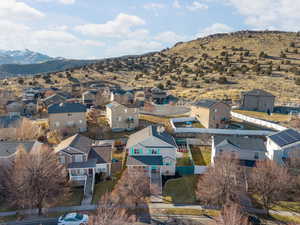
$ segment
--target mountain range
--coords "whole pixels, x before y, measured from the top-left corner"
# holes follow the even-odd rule
[[[33,75],[41,73],[45,73],[56,72],[74,68],[97,62],[97,60],[73,60],[61,58],[62,57],[54,58],[49,56],[38,52],[34,52],[27,49],[25,50],[0,50],[0,78],[8,77],[12,77],[22,75]]]

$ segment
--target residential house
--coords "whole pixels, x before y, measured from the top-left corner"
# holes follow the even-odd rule
[[[146,100],[146,96],[144,90],[138,90],[140,91],[136,91],[134,94],[134,101],[137,105],[142,106],[143,106]]]
[[[23,114],[24,110],[24,104],[22,102],[16,101],[8,101],[6,105],[6,112],[11,116],[15,115],[19,115],[19,116]]]
[[[165,103],[165,100],[166,102],[168,96],[167,92],[161,89],[155,87],[151,89],[151,98],[153,102],[157,104],[161,104]]]
[[[230,112],[232,108],[228,105],[220,101],[212,100],[202,100],[197,102],[191,106],[191,116],[197,118],[202,125],[206,128],[224,128],[227,126],[227,122],[230,120],[231,116]]]
[[[257,89],[255,89],[248,92],[242,92],[241,103],[241,109],[255,111],[265,112],[272,113],[274,108],[275,96],[263,90]]]
[[[111,142],[99,141],[94,142],[90,138],[77,134],[64,140],[61,143],[55,147],[55,151],[59,156],[60,162],[65,165],[68,170],[69,176],[70,181],[74,182],[75,185],[86,185],[87,181],[92,183],[92,190],[94,184],[95,174],[102,174],[105,176],[111,176],[111,171],[112,151],[113,145]]]
[[[73,128],[77,128],[78,131],[83,132],[87,130],[86,111],[87,111],[86,106],[79,103],[71,103],[67,102],[67,103],[54,104],[48,107],[48,114],[49,126],[51,130],[68,128],[72,127]]]
[[[88,106],[91,106],[95,104],[96,97],[97,93],[97,90],[89,90],[82,93],[82,103]]]
[[[54,104],[58,104],[66,102],[67,98],[64,96],[56,93],[52,95],[48,97],[47,97],[41,101],[39,102],[39,106],[38,106],[42,112],[42,110],[47,110],[50,105]]]
[[[9,116],[0,116],[0,139],[1,141],[10,139],[16,137],[17,129],[20,127],[22,119],[21,118],[19,115],[15,115],[11,116],[7,115]]]
[[[113,102],[113,101],[117,102],[121,104],[133,104],[134,102],[134,93],[133,95],[132,91],[128,91],[120,89],[116,89],[111,91],[111,96],[110,101]]]
[[[129,171],[141,170],[148,173],[150,177],[153,173],[155,174],[170,175],[175,175],[176,167],[176,152],[178,148],[174,138],[166,132],[164,128],[159,126],[150,126],[131,135],[130,136],[126,146],[126,150],[128,151],[127,166]]]
[[[115,131],[133,130],[139,126],[139,112],[137,108],[133,108],[127,107],[118,103],[119,102],[113,102],[107,105],[106,106],[106,116],[108,120],[109,125],[112,130]]]
[[[24,115],[28,115],[31,116],[36,114],[37,112],[37,101],[35,100],[25,100],[23,101],[24,107]]]
[[[14,158],[21,146],[25,151],[30,152],[34,147],[34,146],[38,144],[40,142],[30,141],[0,141],[0,164],[3,163],[10,163]]]
[[[257,161],[266,159],[267,150],[263,138],[256,137],[240,136],[229,136],[217,135],[212,137],[212,146],[211,163],[214,164],[215,160],[222,155],[226,157],[231,157],[235,159],[239,160],[240,164],[249,167],[253,167]]]
[[[283,164],[289,157],[293,157],[293,154],[297,154],[299,157],[300,143],[300,135],[299,131],[292,129],[285,129],[287,130],[280,131],[274,134],[267,137],[267,149],[268,153],[267,154],[268,158],[275,161],[280,164]]]

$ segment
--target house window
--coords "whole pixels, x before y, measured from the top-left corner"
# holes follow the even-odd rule
[[[79,123],[82,124],[84,122],[81,120],[79,120]]]
[[[83,159],[82,155],[75,155],[75,162],[82,162],[83,160]]]
[[[60,126],[60,122],[56,121],[58,122],[55,122],[55,126],[58,127]]]
[[[143,149],[134,149],[133,153],[136,155],[143,154]]]
[[[151,152],[152,155],[157,155],[158,154],[158,150],[156,149],[152,149]]]
[[[223,153],[223,149],[219,149],[219,153],[222,154]]]
[[[68,116],[72,116],[72,114],[70,113],[68,113]]]
[[[65,164],[65,156],[60,156],[60,162],[63,164]]]
[[[257,152],[255,152],[254,157],[254,159],[259,159],[259,153]]]
[[[120,115],[118,118],[119,123],[120,122],[122,121],[122,117]]]

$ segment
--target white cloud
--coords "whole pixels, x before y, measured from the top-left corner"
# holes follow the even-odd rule
[[[93,40],[83,40],[77,37],[73,34],[64,30],[60,29],[49,29],[39,30],[20,24],[11,21],[5,20],[0,20],[0,49],[5,49],[9,50],[14,49],[29,49],[35,51],[43,52],[52,56],[60,56],[70,58],[90,58],[92,52],[96,49],[105,46],[105,43],[99,41]]]
[[[260,29],[275,29],[292,30],[296,31],[300,29],[299,21],[300,17],[299,10],[300,12],[300,1],[298,0],[244,0],[224,0],[234,6],[240,14],[246,17],[245,23],[255,28]]]
[[[80,25],[75,27],[75,30],[80,32],[85,35],[88,35],[98,37],[122,37],[130,35],[133,32],[135,32],[132,28],[146,24],[145,23],[145,21],[139,17],[134,15],[130,15],[122,13],[120,13],[115,19],[107,22],[103,24],[90,24]]]
[[[142,54],[148,52],[161,50],[163,47],[163,45],[161,43],[154,41],[131,40],[130,40],[126,40],[119,42],[117,45],[107,49],[105,53],[109,56],[130,55],[137,54]]]
[[[144,5],[144,8],[147,9],[155,9],[153,10],[161,9],[165,7],[165,5],[160,3],[148,3]]]
[[[232,32],[234,29],[231,27],[227,25],[219,23],[216,23],[214,24],[209,27],[204,28],[201,32],[196,35],[198,37],[202,37],[207,36],[213,34],[221,33],[225,33]]]
[[[26,19],[38,19],[44,16],[44,14],[36,9],[31,7],[28,5],[26,3],[14,0],[1,0],[0,3],[0,18],[9,19],[9,20]]]
[[[191,11],[206,10],[208,9],[208,6],[205,4],[201,3],[197,1],[193,1],[191,5],[187,6],[186,8]]]
[[[174,1],[172,5],[173,8],[177,8],[178,9],[182,7],[179,1],[180,0],[174,0]]]
[[[60,3],[65,4],[74,4],[75,2],[75,0],[59,0]]]
[[[154,37],[154,39],[161,42],[166,43],[174,44],[180,41],[186,41],[188,38],[186,36],[182,36],[172,31],[168,31],[160,33]]]
[[[46,3],[55,2],[67,5],[73,4],[77,1],[75,0],[33,0],[37,2]]]

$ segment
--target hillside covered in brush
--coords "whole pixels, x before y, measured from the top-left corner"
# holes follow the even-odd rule
[[[159,86],[170,90],[174,95],[192,100],[203,98],[232,99],[237,101],[241,91],[256,88],[262,88],[275,94],[280,102],[300,102],[300,93],[299,89],[300,81],[300,33],[273,31],[242,31],[228,34],[218,34],[183,43],[178,43],[172,48],[139,56],[131,56],[101,60],[96,63],[76,69],[51,74],[41,78],[34,78],[35,82],[43,86],[50,86],[54,84],[62,86],[75,81],[83,83],[101,80],[108,80],[127,87]],[[25,84],[31,82],[25,80]],[[15,79],[17,87],[17,79]]]

